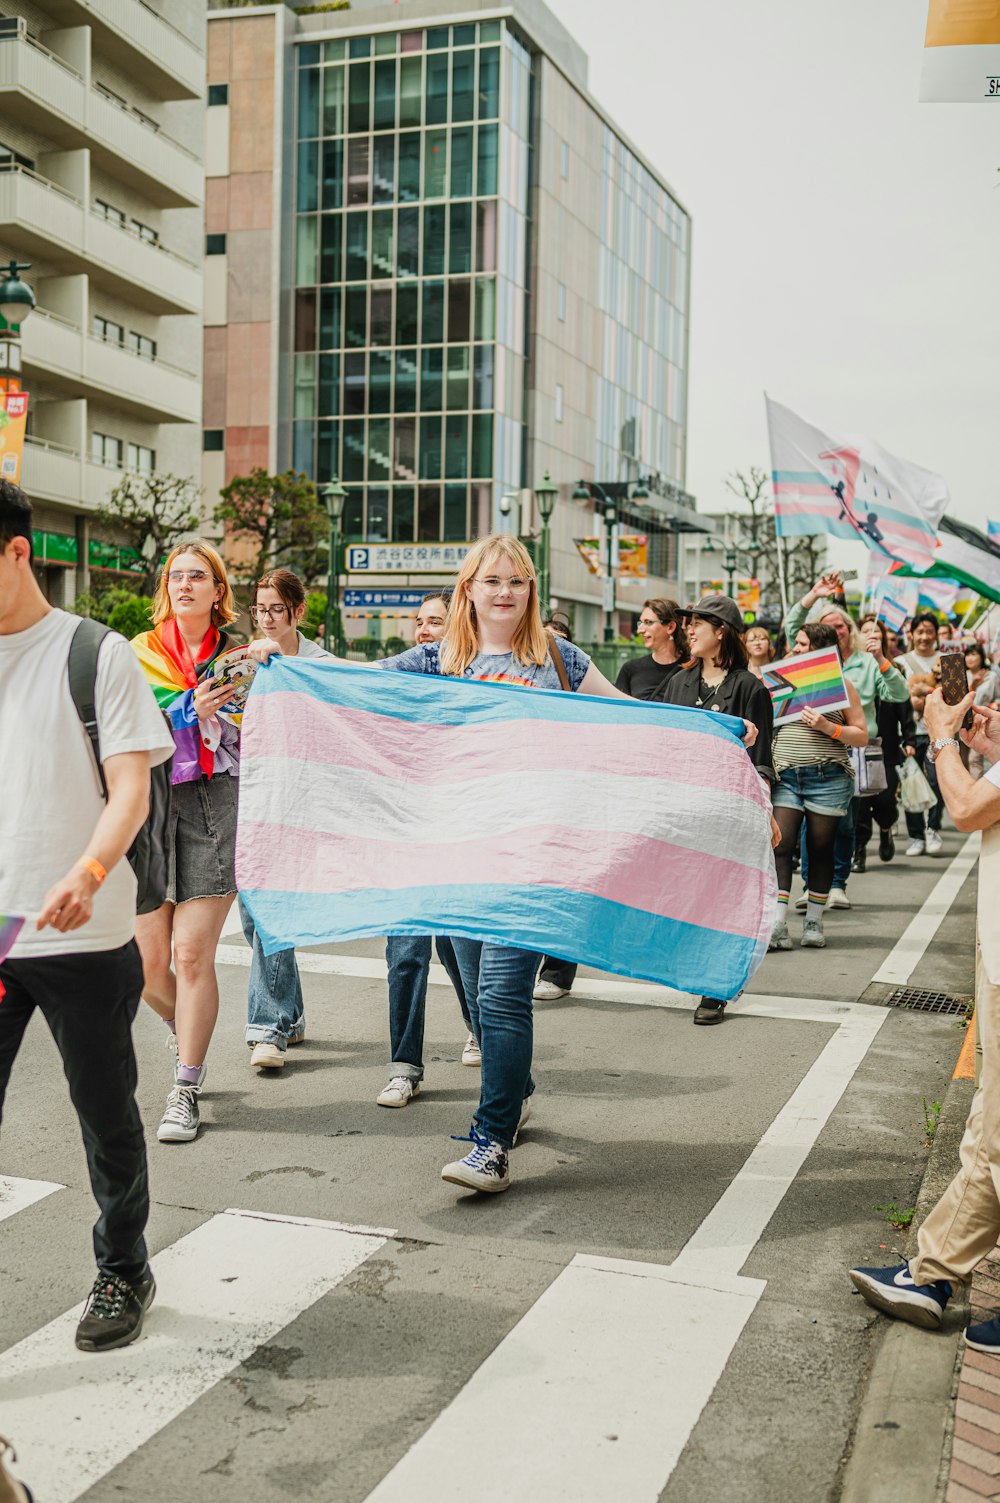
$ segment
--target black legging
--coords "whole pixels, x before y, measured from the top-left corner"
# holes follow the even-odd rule
[[[806,839],[810,890],[818,895],[826,895],[831,887],[834,869],[834,843],[841,815],[827,815],[805,811]],[[789,891],[791,886],[793,854],[798,848],[803,815],[801,810],[778,806],[772,811],[781,833],[781,840],[775,851],[775,862],[779,891]]]

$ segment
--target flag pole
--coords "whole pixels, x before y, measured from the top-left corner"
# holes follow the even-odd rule
[[[778,579],[782,610],[782,626],[787,618],[789,610],[786,571],[783,538],[775,527],[775,535],[778,570]]]

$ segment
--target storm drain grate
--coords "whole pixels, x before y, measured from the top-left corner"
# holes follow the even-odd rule
[[[973,1005],[973,997],[963,994],[951,994],[914,988],[897,988],[890,993],[886,1000],[887,1006],[928,1013],[958,1015],[969,1014]]]

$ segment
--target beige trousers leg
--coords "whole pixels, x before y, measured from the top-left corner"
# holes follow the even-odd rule
[[[965,1284],[980,1261],[996,1246],[1000,1236],[1000,987],[988,981],[980,955],[977,959],[976,1027],[983,1054],[982,1082],[974,1097],[960,1149],[961,1168],[918,1232],[918,1255],[910,1261],[910,1271],[917,1285],[942,1279]]]

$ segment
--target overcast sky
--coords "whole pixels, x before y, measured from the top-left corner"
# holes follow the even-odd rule
[[[755,464],[770,471],[762,391],[821,425],[869,434],[891,451],[944,475],[952,492],[950,513],[982,526],[988,516],[1000,517],[1000,173],[1000,106],[917,103],[927,0],[547,0],[590,55],[590,91],[663,176],[694,218],[687,486],[703,511],[727,508],[726,473]]]

